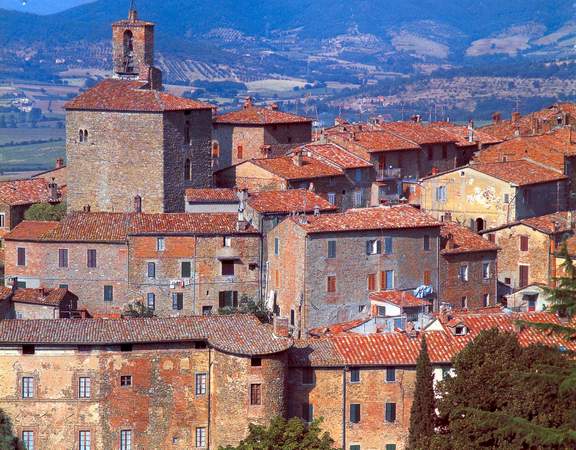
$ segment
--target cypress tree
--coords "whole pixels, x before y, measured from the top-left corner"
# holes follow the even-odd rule
[[[435,397],[433,383],[433,373],[425,337],[423,335],[420,353],[417,361],[416,376],[416,381],[414,399],[411,410],[408,448],[412,450],[425,449],[429,448],[430,439],[433,437],[436,418],[435,405]]]
[[[12,424],[10,419],[2,409],[0,409],[0,450],[23,450],[23,446],[19,440],[13,434]]]

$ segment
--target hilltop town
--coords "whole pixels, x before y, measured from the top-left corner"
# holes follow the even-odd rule
[[[53,169],[24,178],[0,182],[0,261],[4,282],[0,292],[0,406],[7,413],[27,449],[162,449],[216,448],[236,445],[248,434],[249,424],[267,424],[274,416],[302,418],[308,424],[321,417],[337,448],[403,450],[407,442],[421,343],[426,338],[436,383],[454,375],[453,359],[482,332],[493,328],[515,334],[522,345],[539,344],[576,352],[576,343],[562,336],[518,325],[518,321],[561,326],[570,319],[552,312],[546,289],[555,287],[567,256],[576,256],[576,103],[557,103],[529,115],[494,113],[492,123],[479,127],[413,116],[402,122],[376,116],[360,123],[339,116],[331,127],[312,127],[315,119],[283,111],[275,102],[261,104],[247,97],[240,109],[221,114],[213,104],[165,92],[162,72],[155,64],[155,24],[141,18],[133,7],[128,17],[112,24],[112,75],[66,102],[66,159],[57,159]]]

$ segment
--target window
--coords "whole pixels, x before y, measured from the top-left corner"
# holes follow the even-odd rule
[[[442,147],[442,159],[447,159],[448,157],[448,148],[446,144],[443,144]]]
[[[355,181],[357,182],[361,182],[362,180],[362,169],[360,168],[356,168],[355,171]]]
[[[381,241],[377,240],[370,240],[366,242],[366,254],[369,255],[381,254],[382,250]]]
[[[377,317],[386,317],[386,308],[385,306],[377,305],[376,308],[376,313]]]
[[[491,275],[490,272],[490,263],[488,262],[483,262],[482,267],[482,268],[483,279],[489,279]]]
[[[329,192],[328,195],[328,202],[334,205],[336,204],[336,194],[333,192]]]
[[[120,345],[120,351],[123,352],[132,352],[133,350],[133,344],[125,343]]]
[[[81,398],[85,399],[91,397],[91,381],[90,377],[79,377],[78,390],[78,397]]]
[[[147,305],[148,309],[153,310],[155,310],[155,294],[153,293],[147,293]]]
[[[386,422],[392,423],[396,421],[396,403],[386,403],[385,406],[385,418]]]
[[[390,383],[396,381],[396,371],[395,367],[387,367],[386,370],[386,382]]]
[[[303,403],[302,406],[302,415],[301,417],[303,421],[307,423],[311,423],[314,420],[313,405],[308,403]]]
[[[350,382],[353,383],[359,383],[360,381],[360,369],[356,368],[351,368],[350,371]]]
[[[24,446],[25,450],[34,450],[34,432],[32,431],[26,431],[26,430],[22,432],[22,439]]]
[[[195,444],[196,448],[205,448],[207,444],[206,439],[206,428],[204,427],[197,427],[196,430]]]
[[[529,247],[529,237],[527,236],[520,236],[520,250],[523,251],[528,251]]]
[[[208,316],[212,314],[212,310],[214,308],[211,306],[202,306],[202,315],[204,316]]]
[[[164,251],[165,249],[165,238],[163,237],[158,237],[156,243],[157,241],[157,251]]]
[[[376,274],[368,274],[367,278],[368,290],[368,291],[372,291],[371,292],[376,290]]]
[[[58,263],[60,268],[67,268],[68,266],[68,249],[59,249],[58,252],[59,261]]]
[[[291,326],[295,326],[295,313],[294,309],[291,309],[290,312],[290,324]]]
[[[97,266],[97,254],[95,249],[88,249],[87,252],[87,267],[90,268],[96,268]]]
[[[446,202],[446,186],[438,186],[436,189],[436,201],[441,202]]]
[[[32,377],[22,377],[22,398],[33,398],[34,396],[34,378]]]
[[[107,285],[105,286],[104,287],[104,301],[107,302],[112,302],[113,300],[113,286]]]
[[[394,271],[392,270],[386,270],[388,271],[383,271],[381,274],[381,290],[393,290],[394,288]]]
[[[509,196],[510,195],[506,193],[505,195],[504,193],[504,203],[507,204],[510,202]]]
[[[224,308],[228,307],[230,308],[234,308],[238,307],[238,291],[220,291],[219,294],[219,308]]]
[[[468,265],[461,265],[459,269],[459,279],[462,281],[468,281]]]
[[[328,276],[327,279],[327,292],[330,293],[335,293],[336,291],[336,276]]]
[[[181,262],[181,277],[184,278],[190,278],[191,276],[191,262],[189,261],[185,261]]]
[[[386,237],[384,240],[384,244],[385,254],[387,254],[388,255],[393,253],[393,238],[391,237]]]
[[[484,307],[488,307],[490,302],[490,298],[489,294],[484,294],[483,297],[483,305]]]
[[[262,359],[259,357],[252,357],[251,360],[251,367],[261,367],[262,365]]]
[[[461,308],[465,309],[466,307],[467,309],[467,297],[465,296],[464,295],[461,299]]]
[[[424,251],[429,251],[430,249],[430,237],[429,235],[425,235],[423,239],[423,245]]]
[[[5,215],[4,213],[0,213],[0,227],[5,227]]]
[[[488,234],[488,241],[492,243],[495,243],[496,241],[496,235],[492,233],[490,234]]]
[[[172,293],[172,308],[173,310],[177,310],[179,311],[183,309],[183,293]]]
[[[431,146],[430,145],[427,149],[427,156],[428,160],[433,160],[433,147]]]
[[[150,278],[155,278],[156,270],[155,272],[156,266],[157,265],[153,262],[148,262],[147,265],[147,277]]]
[[[328,252],[328,258],[335,258],[336,256],[336,241],[334,240],[329,240],[328,242],[327,240]]]
[[[355,207],[359,207],[363,206],[363,192],[362,190],[358,190],[354,192],[354,205]]]
[[[429,271],[424,271],[424,277],[423,284],[427,286],[430,286],[431,284],[431,272]]]
[[[79,450],[91,450],[91,432],[89,431],[79,431]]]
[[[261,405],[262,400],[261,395],[261,384],[251,384],[250,387],[250,404],[253,405]]]
[[[132,385],[132,376],[130,375],[120,376],[120,386],[125,387],[133,386]]]
[[[314,374],[313,369],[309,368],[303,368],[302,371],[302,384],[307,385],[313,385],[314,383]]]
[[[242,159],[243,157],[243,147],[242,145],[238,145],[237,148],[237,159]]]
[[[353,444],[351,445],[350,445],[349,449],[352,450],[361,450],[361,446],[358,444]]]
[[[120,435],[120,450],[132,450],[132,431],[130,430],[121,430]]]
[[[35,354],[35,346],[33,345],[23,345],[22,348],[22,354],[27,355],[31,355]]]
[[[17,247],[17,265],[20,266],[26,266],[26,249],[24,248],[19,247],[18,249]]]
[[[221,274],[224,276],[234,276],[234,261],[221,261]]]
[[[274,254],[275,256],[279,256],[279,249],[280,243],[279,238],[274,238]]]
[[[185,181],[191,181],[192,179],[192,167],[190,159],[186,159],[185,161],[184,172],[184,177]]]
[[[84,130],[80,129],[79,132],[79,141],[80,143],[84,142]]]
[[[529,283],[529,266],[525,265],[519,265],[519,286],[517,287],[521,288],[526,287]]]
[[[385,450],[396,450],[396,444],[386,444],[385,446]]]
[[[223,239],[223,246],[226,247],[231,247],[232,241],[232,237],[228,236],[225,236]]]
[[[197,373],[195,376],[195,395],[205,395],[207,391],[207,374],[205,373]]]
[[[350,404],[350,422],[353,423],[359,423],[361,419],[361,417],[360,404]]]

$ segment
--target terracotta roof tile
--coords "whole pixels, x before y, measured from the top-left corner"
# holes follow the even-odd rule
[[[470,167],[480,172],[519,186],[523,186],[567,180],[567,177],[558,172],[527,160],[519,160],[517,161],[512,161],[492,163],[478,163],[470,165]]]
[[[137,214],[133,215],[128,229],[128,235],[151,234],[224,234],[247,233],[258,233],[251,225],[241,231],[237,229],[238,213],[159,213],[157,214]]]
[[[420,123],[410,122],[392,122],[379,125],[377,128],[402,138],[407,139],[420,145],[425,145],[445,143],[454,143],[460,139],[454,136],[453,134],[431,125],[425,125]]]
[[[206,189],[193,188],[185,190],[186,201],[194,203],[236,203],[240,201],[235,190],[230,188],[208,188]]]
[[[291,339],[274,336],[271,326],[262,324],[254,316],[247,315],[193,316],[169,318],[105,319],[63,319],[41,320],[8,320],[0,321],[0,344],[48,344],[71,345],[99,345],[129,343],[135,344],[179,342],[186,342],[202,340],[222,351],[245,355],[261,355],[277,353],[287,350],[292,344]]]
[[[332,143],[324,144],[308,144],[300,148],[305,152],[308,151],[314,156],[330,161],[342,169],[368,168],[373,166],[369,161]]]
[[[569,216],[571,213],[564,211],[541,216],[524,219],[519,222],[521,223],[548,234],[561,233],[572,230],[572,225]]]
[[[38,179],[26,179],[0,182],[0,203],[13,206],[37,203],[47,203],[50,199],[50,191],[48,187],[48,181],[39,177]],[[60,191],[59,199],[63,195]]]
[[[302,123],[311,123],[312,119],[268,108],[255,106],[249,106],[237,111],[226,113],[215,117],[214,121],[218,123],[228,124],[249,125],[268,125],[279,124]]]
[[[45,241],[76,242],[124,242],[126,239],[128,222],[129,224],[130,214],[124,213],[112,213],[98,212],[92,213],[74,212],[69,214],[55,227],[50,231],[43,235],[39,240]]]
[[[257,159],[245,162],[254,164],[266,170],[275,175],[288,180],[303,180],[313,178],[318,178],[343,175],[343,171],[315,159],[303,156],[301,166],[296,165],[292,157],[283,157],[263,159]]]
[[[468,228],[456,223],[443,223],[441,230],[441,236],[445,239],[451,238],[454,246],[453,248],[446,247],[440,251],[443,254],[455,254],[473,252],[495,251],[499,250],[497,246]]]
[[[251,194],[248,201],[248,205],[255,210],[261,213],[272,213],[277,214],[282,213],[301,212],[312,213],[317,205],[321,211],[336,211],[337,207],[318,195],[308,190],[296,189],[295,190],[279,191],[269,191],[255,192]]]
[[[483,145],[493,145],[502,142],[502,139],[495,137],[480,129],[473,129],[472,138],[472,142],[469,141],[469,131],[468,126],[461,125],[457,125],[453,123],[437,122],[431,124],[431,126],[439,129],[452,135],[457,140],[455,144],[459,147],[467,147],[480,144]]]
[[[39,241],[45,235],[59,226],[59,222],[49,221],[23,221],[10,232],[3,236],[5,240]]]
[[[194,100],[182,98],[163,92],[146,88],[148,84],[142,81],[131,81],[112,79],[107,79],[77,97],[65,105],[66,110],[85,110],[118,111],[160,112],[169,111],[204,109],[213,109],[212,105]]]
[[[366,230],[421,228],[431,228],[440,227],[442,224],[430,216],[409,205],[400,205],[391,207],[382,207],[355,209],[349,210],[343,213],[322,215],[315,217],[307,217],[307,223],[301,223],[299,218],[290,218],[308,233],[339,232]]]
[[[15,303],[21,303],[43,305],[53,306],[58,307],[69,291],[64,288],[47,289],[43,288],[38,289],[28,288],[18,288],[13,292],[11,287],[2,287],[0,290],[0,300],[5,300],[9,299]]]
[[[390,290],[392,291],[383,291],[373,292],[369,294],[369,300],[374,301],[380,301],[387,302],[391,303],[400,307],[413,307],[428,306],[432,304],[430,302],[416,297],[410,292],[406,291]]]

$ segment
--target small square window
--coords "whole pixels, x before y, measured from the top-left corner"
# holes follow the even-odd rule
[[[232,241],[232,237],[228,236],[225,236],[223,239],[223,246],[226,247],[231,247]]]
[[[221,274],[224,276],[234,276],[235,272],[235,266],[234,261],[221,261]]]
[[[202,306],[202,315],[204,316],[208,316],[212,314],[212,310],[214,308],[211,306]]]
[[[132,376],[130,375],[120,376],[120,385],[123,387],[127,387],[132,386]]]
[[[261,367],[262,365],[262,359],[259,357],[252,357],[251,360],[251,367]]]
[[[353,383],[359,383],[360,381],[360,369],[356,368],[351,368],[350,371],[350,382]]]
[[[396,371],[395,367],[387,367],[386,370],[386,382],[390,383],[396,381]]]
[[[23,345],[22,348],[22,354],[25,355],[34,355],[35,353],[35,346],[33,345]]]

